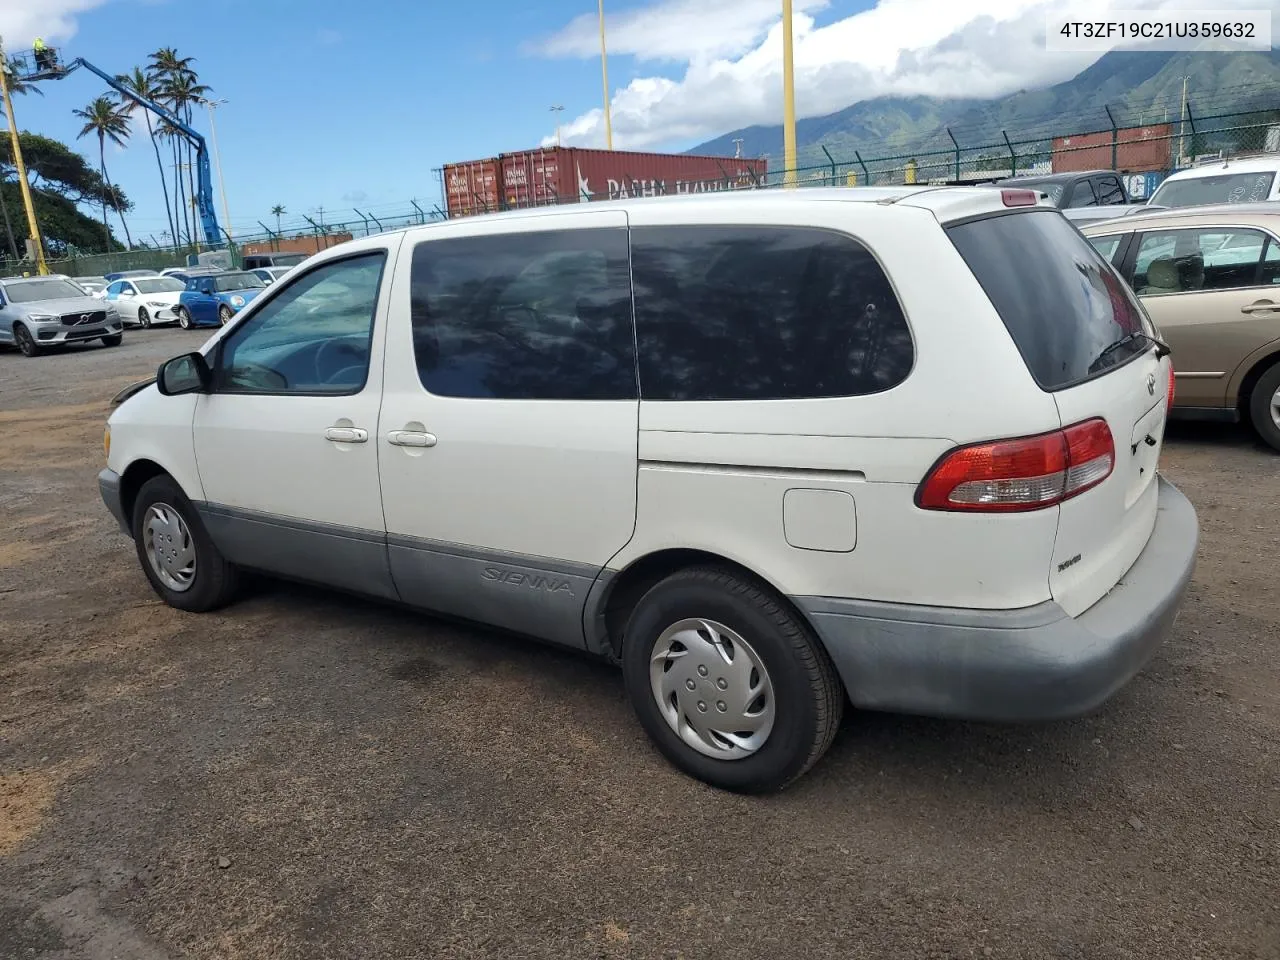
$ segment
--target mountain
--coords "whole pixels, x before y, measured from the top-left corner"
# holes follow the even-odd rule
[[[1020,91],[999,99],[960,99],[933,97],[881,97],[860,101],[835,113],[797,121],[799,166],[827,164],[823,146],[839,161],[851,160],[856,149],[865,159],[952,148],[948,127],[964,148],[1002,144],[1004,130],[1014,142],[1109,128],[1107,107],[1120,127],[1178,120],[1182,105],[1183,77],[1187,78],[1188,101],[1194,117],[1280,107],[1280,49],[1268,52],[1222,53],[1112,51],[1072,79],[1041,90]],[[769,156],[772,168],[779,166],[784,151],[781,125],[746,127],[697,145],[689,153],[733,155],[737,138],[741,138],[743,156]]]

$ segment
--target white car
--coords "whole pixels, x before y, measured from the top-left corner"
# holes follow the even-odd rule
[[[201,349],[163,364],[156,382],[131,391],[110,417],[100,489],[158,595],[180,610],[208,611],[234,598],[239,570],[259,570],[513,630],[617,661],[641,724],[680,769],[727,790],[764,791],[783,787],[818,760],[835,735],[846,701],[857,707],[1004,721],[1068,717],[1097,708],[1141,668],[1170,628],[1193,568],[1199,530],[1192,505],[1157,473],[1173,367],[1133,294],[1071,224],[1028,190],[906,187],[756,191],[565,206],[457,220],[364,238],[320,252],[262,293]]]
[[[180,295],[185,288],[185,283],[170,277],[156,276],[116,280],[107,286],[104,295],[105,299],[115,306],[126,325],[133,324],[148,328],[157,323],[177,322],[176,308]]]
[[[250,271],[269,285],[277,281],[290,271],[293,267],[260,267]]]
[[[1280,199],[1280,155],[1270,155],[1221,160],[1176,172],[1163,180],[1149,200],[1149,205],[1168,208],[1226,203],[1271,201]]]

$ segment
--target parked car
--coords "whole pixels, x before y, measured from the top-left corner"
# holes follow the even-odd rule
[[[288,273],[291,267],[259,267],[250,271],[259,277],[265,284],[270,285],[283,276]]]
[[[96,297],[104,292],[108,282],[103,277],[89,276],[83,277],[71,277],[73,281],[91,295]]]
[[[201,326],[225,324],[241,309],[255,298],[266,285],[253,273],[238,271],[193,276],[187,280],[175,310],[179,324],[185,329]]]
[[[117,280],[107,286],[105,299],[115,307],[126,325],[132,323],[148,329],[155,323],[177,322],[176,307],[186,284],[176,278],[159,276]]]
[[[122,323],[114,308],[97,300],[68,278],[60,276],[0,279],[0,344],[16,345],[25,357],[33,357],[50,347],[98,339],[109,347],[122,343]]]
[[[1190,503],[1157,473],[1172,369],[1133,293],[1072,225],[1029,190],[891,188],[726,193],[557,207],[467,218],[364,238],[323,251],[270,287],[198,351],[173,358],[112,412],[101,491],[158,595],[177,608],[201,612],[232,600],[240,569],[260,570],[521,632],[618,661],[635,711],[660,750],[681,769],[727,790],[762,791],[780,788],[814,764],[834,737],[846,700],[858,707],[1006,721],[1072,716],[1096,708],[1141,668],[1170,627],[1194,564],[1198,525]]]
[[[1187,169],[1172,174],[1164,180],[1151,197],[1148,203],[1169,208],[1207,205],[1212,204],[1275,201],[1280,200],[1280,156],[1271,154],[1264,156],[1224,160]]]
[[[1109,206],[1073,208],[1062,210],[1063,214],[1066,218],[1081,228],[1085,224],[1098,223],[1137,215],[1142,216],[1148,215],[1152,212],[1168,208],[1139,204],[1131,204],[1124,207]]]
[[[295,266],[306,260],[311,254],[288,252],[269,252],[265,253],[245,254],[242,260],[242,268],[246,270],[252,270],[264,267],[280,266],[289,267]]]
[[[1280,202],[1254,204],[1239,203],[1159,211],[1146,216],[1084,227],[1084,233],[1099,252],[1111,261],[1132,286],[1173,352],[1177,383],[1173,414],[1186,418],[1249,422],[1266,443],[1280,451]]]
[[[183,269],[175,269],[164,275],[180,281],[185,285],[190,280],[197,277],[209,277],[224,272],[215,268],[187,268]]]
[[[115,272],[106,274],[103,279],[109,282],[120,279],[136,277],[159,276],[158,272],[154,270],[144,269],[139,269],[135,270],[128,270]]]
[[[1120,175],[1107,169],[1090,171],[1050,174],[1009,178],[995,182],[995,187],[1033,189],[1046,194],[1053,205],[1063,209],[1104,206],[1120,206],[1128,204],[1130,200]]]

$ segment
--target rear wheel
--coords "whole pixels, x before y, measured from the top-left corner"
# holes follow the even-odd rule
[[[232,318],[233,314],[230,308],[224,305],[219,307],[218,316],[220,324],[225,326]]]
[[[149,328],[153,325],[149,313],[145,307],[139,308],[138,316],[139,324],[144,328]]]
[[[192,328],[192,321],[190,313],[185,307],[179,306],[175,310],[179,326],[184,330],[188,330]]]
[[[109,347],[121,345],[123,338],[122,334],[113,334],[102,337],[101,340],[103,344]]]
[[[622,657],[627,690],[639,720],[662,753],[681,770],[712,785],[737,792],[758,793],[779,790],[808,770],[828,748],[842,719],[844,691],[825,650],[794,611],[771,590],[749,578],[721,567],[705,566],[678,571],[651,589],[638,603],[626,626]]]
[[[20,324],[15,324],[13,331],[16,344],[21,352],[26,357],[34,357],[40,353],[40,348],[32,335],[24,325]]]
[[[1249,399],[1250,419],[1256,431],[1265,442],[1276,450],[1280,450],[1280,363],[1276,363],[1263,373],[1255,385]]]
[[[224,605],[234,597],[238,584],[238,569],[226,560],[217,549],[192,505],[175,482],[168,475],[153,477],[142,486],[135,501],[132,528],[138,557],[144,572],[157,594],[168,604],[179,609],[196,612],[208,611]]]

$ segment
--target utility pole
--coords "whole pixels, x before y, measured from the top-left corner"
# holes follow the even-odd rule
[[[226,104],[230,101],[223,99],[215,100],[203,99],[201,101],[206,107],[209,112],[211,137],[216,170],[218,178],[223,208],[223,212],[227,230],[229,235],[231,221],[223,176],[220,161],[220,155],[216,132],[215,108]]]
[[[742,138],[735,138],[733,142],[735,146],[735,159],[740,159],[742,156],[742,150],[744,139]]]
[[[793,188],[797,185],[796,175],[797,159],[796,125],[794,87],[793,30],[792,25],[792,0],[782,0],[784,123],[784,187]]]
[[[606,139],[606,149],[613,150],[611,116],[610,93],[607,70],[607,54],[603,0],[598,0],[600,41],[601,48],[604,103],[604,116]]]
[[[9,60],[0,44],[0,97],[2,97],[10,135],[13,157],[28,224],[30,241],[34,248],[37,275],[47,275],[49,270],[45,259],[42,240],[36,216],[21,150],[19,134],[14,115],[9,89]]]
[[[564,105],[552,105],[549,109],[555,115],[556,121],[556,143],[557,147],[561,147],[561,130],[560,115],[564,110]]]

